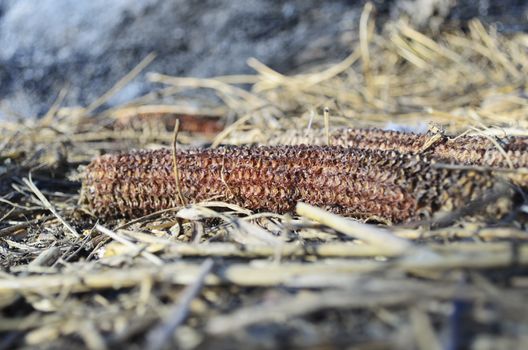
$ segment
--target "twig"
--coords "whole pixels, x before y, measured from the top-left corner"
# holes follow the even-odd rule
[[[326,292],[324,293],[312,293],[308,295],[299,295],[295,297],[285,298],[270,305],[268,304],[244,308],[227,315],[217,316],[209,320],[206,327],[206,331],[213,335],[220,335],[230,333],[254,324],[286,319],[314,312],[321,309],[333,307],[334,308],[367,308],[374,305],[379,306],[386,306],[398,304],[407,303],[417,297],[400,293],[396,295],[392,294],[361,296],[359,297],[348,292]]]
[[[268,245],[275,246],[280,243],[280,239],[269,232],[259,227],[259,226],[226,214],[215,211],[203,205],[195,205],[183,209],[178,212],[178,217],[181,218],[191,220],[196,220],[202,218],[219,218],[231,224],[240,230],[231,231],[234,240],[242,244],[247,244],[264,243]],[[242,235],[240,231],[245,232],[247,235]]]
[[[136,253],[139,253],[148,260],[155,264],[159,266],[163,265],[164,261],[159,258],[151,253],[144,251],[144,249],[137,246],[131,242],[127,239],[112,231],[98,224],[95,227],[97,231],[98,231],[125,245],[134,249]]]
[[[329,109],[330,108],[326,107],[324,109],[324,116],[323,114],[324,120],[325,129],[326,143],[328,145],[330,145],[330,141],[329,120]]]
[[[223,140],[229,136],[229,134],[245,123],[253,117],[253,113],[246,113],[248,114],[244,115],[236,120],[235,122],[228,126],[216,136],[212,143],[211,147],[214,148],[218,147],[222,142]]]
[[[390,255],[399,255],[409,253],[413,248],[413,244],[409,241],[405,239],[397,237],[388,231],[368,225],[359,223],[328,212],[324,210],[299,201],[296,208],[296,212],[300,215],[323,224],[351,237],[361,240],[371,245],[376,247]]]
[[[209,320],[206,329],[209,334],[218,335],[229,333],[254,324],[275,321],[303,315],[327,308],[366,308],[414,303],[417,299],[426,297],[451,298],[455,295],[460,296],[460,291],[449,286],[432,288],[422,288],[416,287],[407,289],[401,288],[392,290],[388,289],[381,292],[371,287],[357,286],[356,290],[326,291],[319,293],[301,293],[292,297],[285,297],[281,300],[262,305],[246,307],[227,315],[217,316]],[[481,293],[476,289],[468,289],[465,297],[472,298]]]
[[[64,100],[66,96],[68,91],[67,87],[63,87],[60,91],[57,98],[44,116],[40,121],[40,126],[49,126],[58,111],[60,106]]]
[[[83,340],[88,349],[93,350],[104,350],[108,349],[108,348],[105,342],[105,339],[99,331],[97,327],[95,326],[94,321],[85,321],[79,328],[79,334]]]
[[[419,153],[421,153],[425,152],[439,142],[444,138],[443,132],[437,128],[436,127],[432,129],[433,135],[429,138],[428,138],[419,151]]]
[[[33,267],[34,266],[50,266],[60,257],[61,251],[59,247],[53,246],[51,247],[46,249],[41,252],[34,260],[29,263],[29,266]]]
[[[186,206],[186,202],[181,191],[180,182],[179,170],[177,162],[177,140],[180,122],[179,123],[179,119],[176,119],[175,122],[173,138],[172,147],[173,168],[176,186],[177,194],[179,198],[180,203],[182,206]]]
[[[367,2],[365,5],[361,14],[359,28],[360,44],[360,48],[362,63],[364,77],[367,87],[367,93],[373,97],[373,86],[372,81],[370,64],[369,41],[369,18],[374,8],[371,2]]]
[[[48,216],[31,220],[18,224],[16,224],[0,229],[0,238],[7,236],[19,230],[25,229],[26,228],[33,224],[39,223],[39,222],[43,223],[49,220],[54,217],[51,215]]]
[[[419,349],[424,350],[441,350],[442,348],[437,335],[434,330],[433,326],[430,319],[426,313],[422,310],[414,306],[410,311],[410,316],[412,327],[414,331],[417,344]]]
[[[88,115],[96,109],[101,106],[105,103],[116,93],[120,90],[131,81],[145,68],[156,58],[156,53],[150,53],[136,66],[105,93],[93,102],[85,109],[84,114]]]
[[[147,345],[150,350],[161,350],[170,339],[170,338],[176,329],[185,319],[189,311],[190,304],[195,297],[197,296],[204,284],[205,278],[210,272],[213,266],[213,259],[207,259],[202,263],[195,281],[185,288],[178,302],[173,306],[171,308],[167,316],[163,321],[163,322],[149,332],[147,336]]]
[[[60,216],[53,206],[42,193],[35,185],[32,181],[30,173],[29,178],[24,178],[23,181],[36,196],[40,200],[44,207],[50,211],[67,229],[74,237],[79,238],[80,234],[68,223],[67,223],[65,219]]]
[[[483,251],[454,252],[446,256],[440,256],[436,259],[426,259],[422,256],[412,256],[400,262],[384,262],[369,260],[357,261],[353,263],[349,260],[323,260],[312,264],[283,262],[280,266],[273,264],[250,265],[246,263],[235,263],[227,265],[215,275],[209,275],[205,282],[208,286],[228,283],[243,286],[275,286],[279,284],[285,284],[297,279],[302,275],[331,275],[344,277],[351,276],[360,272],[365,273],[390,268],[399,271],[442,271],[460,268],[469,268],[480,269],[506,267],[515,262],[519,266],[528,266],[528,246],[520,246],[517,253],[512,252],[510,244],[502,244],[502,248],[492,251]],[[129,269],[122,268],[78,273],[62,273],[54,275],[42,276],[19,277],[11,279],[0,279],[0,294],[14,292],[56,292],[66,288],[73,292],[82,292],[95,289],[124,288],[139,285],[145,278],[150,278],[154,281],[169,281],[175,284],[187,284],[195,280],[200,267],[195,264],[178,262],[176,263],[167,263],[162,266],[140,267]]]
[[[301,245],[297,243],[288,243],[271,245],[265,244],[244,244],[243,248],[238,244],[224,242],[206,243],[197,245],[192,243],[176,243],[153,237],[152,242],[144,242],[149,244],[146,251],[153,252],[162,251],[165,253],[180,256],[199,256],[203,257],[212,256],[225,257],[254,258],[273,257],[279,247],[281,257],[299,257],[316,256],[320,258],[327,257],[374,257],[383,255],[388,256],[386,250],[374,246],[362,244],[357,244],[346,242]],[[114,255],[130,253],[132,248],[123,245],[117,246],[113,245],[108,247]],[[140,232],[125,232],[134,238]]]
[[[26,222],[9,226],[0,230],[0,238],[7,236],[19,230],[24,229],[30,226],[31,223],[39,220],[34,220],[31,222]]]
[[[0,223],[10,216],[17,208],[13,207],[12,207],[8,212],[1,217],[0,218]]]

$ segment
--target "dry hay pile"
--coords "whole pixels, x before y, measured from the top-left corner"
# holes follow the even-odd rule
[[[476,215],[453,217],[447,222],[424,221],[391,226],[367,224],[300,203],[293,213],[252,212],[246,208],[213,200],[131,219],[100,218],[79,202],[81,171],[95,156],[135,148],[172,147],[174,116],[183,118],[176,148],[225,144],[265,143],[281,135],[347,127],[411,125],[434,122],[453,134],[473,133],[495,140],[511,135],[526,135],[528,125],[527,72],[528,35],[522,34],[505,37],[473,21],[467,33],[449,31],[432,40],[402,23],[392,23],[380,32],[375,31],[368,5],[360,22],[360,41],[350,56],[339,63],[308,73],[287,77],[252,59],[249,63],[258,74],[210,79],[176,78],[153,73],[150,80],[167,85],[162,90],[115,109],[101,110],[106,100],[144,68],[153,57],[149,57],[103,97],[86,108],[60,108],[60,99],[41,120],[19,119],[0,124],[0,348],[161,348],[172,345],[182,348],[215,348],[338,347],[422,349],[459,348],[486,349],[517,349],[527,342],[528,251],[522,190],[519,204],[501,219]],[[164,105],[163,98],[174,97],[188,89],[213,90],[221,102],[202,100],[189,104]],[[239,86],[252,83],[250,91]]]

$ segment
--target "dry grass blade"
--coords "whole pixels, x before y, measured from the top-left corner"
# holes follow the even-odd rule
[[[29,179],[24,177],[23,182],[37,197],[44,207],[52,213],[65,227],[75,238],[79,238],[80,234],[58,213],[54,207],[42,193],[35,185],[32,180],[30,175]]]
[[[146,338],[149,349],[155,350],[159,350],[163,348],[169,340],[178,326],[183,323],[189,311],[189,307],[191,302],[198,294],[203,286],[205,278],[213,268],[213,259],[207,259],[202,263],[195,282],[187,286],[184,290],[178,302],[170,309],[166,317],[161,324],[151,330]]]
[[[67,88],[62,88],[64,89],[61,89],[57,98],[53,104],[42,118],[40,121],[40,125],[43,126],[49,126],[55,117],[57,112],[58,112],[60,106],[64,100],[66,96],[68,91]]]
[[[245,245],[250,244],[262,244],[272,246],[276,246],[280,243],[280,239],[269,232],[261,228],[257,225],[239,219],[235,217],[218,212],[206,207],[207,204],[230,208],[228,207],[234,208],[234,206],[221,203],[204,203],[201,205],[194,205],[188,208],[181,209],[177,214],[179,218],[191,220],[197,220],[205,218],[218,218],[234,226],[234,230],[230,231],[231,237],[237,242]]]
[[[411,253],[414,249],[414,245],[409,241],[405,239],[397,237],[388,231],[368,225],[359,223],[328,212],[319,208],[299,202],[296,207],[297,214],[320,223],[334,229],[339,232],[354,238],[359,239],[385,252],[389,255],[403,255]]]
[[[225,267],[215,276],[208,276],[205,282],[208,286],[229,283],[242,286],[275,286],[291,282],[301,275],[320,275],[331,274],[337,276],[345,276],[353,273],[378,271],[390,267],[404,271],[447,271],[458,268],[467,268],[482,269],[506,267],[511,265],[524,266],[528,265],[528,246],[523,245],[517,251],[512,251],[511,246],[506,243],[501,246],[490,251],[476,249],[458,252],[454,249],[443,256],[418,255],[414,254],[394,264],[375,261],[359,261],[351,264],[349,260],[325,261],[310,264],[296,263],[284,263],[277,265],[272,263],[256,266],[245,264],[231,264]],[[124,288],[138,285],[146,279],[151,278],[155,281],[169,281],[175,284],[188,284],[196,279],[199,269],[195,263],[166,263],[162,266],[112,269],[105,271],[94,271],[79,273],[65,273],[47,276],[34,276],[0,280],[0,294],[18,292],[40,292],[54,293],[66,288],[71,292],[83,292],[91,290],[114,288]]]
[[[227,84],[215,79],[182,78],[178,78],[156,73],[151,73],[149,76],[150,81],[155,82],[164,83],[169,85],[193,88],[205,88],[214,90],[219,93],[219,97],[223,98],[227,105],[231,107],[241,106],[239,104],[245,101],[246,102],[259,105],[263,105],[266,103],[256,95],[255,95],[243,89]],[[233,95],[236,99],[230,99]]]
[[[187,205],[186,201],[181,192],[179,171],[177,159],[177,140],[179,129],[179,124],[180,126],[179,120],[176,120],[176,122],[174,128],[174,133],[172,147],[172,153],[173,165],[174,177],[176,184],[176,188],[179,201],[181,206],[185,206]]]
[[[434,296],[442,298],[452,298],[456,295],[463,299],[476,297],[480,293],[475,290],[457,291],[453,288],[442,286],[429,287],[417,285],[399,288],[394,288],[391,284],[376,286],[376,282],[371,285],[365,280],[357,279],[349,289],[337,291],[331,290],[320,293],[306,292],[293,296],[288,296],[268,304],[250,306],[227,315],[216,316],[207,323],[207,331],[212,334],[218,335],[232,332],[251,325],[286,319],[310,313],[327,308],[347,308],[360,309],[372,307],[387,307],[393,305],[409,304],[418,299],[424,299]]]
[[[364,8],[360,18],[360,23],[359,27],[360,35],[360,42],[361,54],[363,69],[363,73],[365,78],[367,91],[370,96],[373,96],[374,94],[372,90],[373,86],[372,84],[371,69],[370,59],[369,44],[371,33],[372,26],[369,22],[369,18],[373,10],[373,6],[371,2],[367,2]]]
[[[154,264],[160,266],[164,264],[163,260],[150,253],[143,248],[136,245],[124,237],[98,224],[95,226],[96,230],[125,245],[133,250],[135,254],[139,254]]]
[[[89,114],[105,103],[114,95],[119,91],[131,81],[153,61],[156,57],[156,53],[150,53],[135,67],[126,75],[121,79],[109,90],[88,106],[84,111],[85,114]]]
[[[429,317],[424,311],[419,309],[416,307],[411,310],[410,315],[412,325],[419,348],[423,350],[441,350],[442,347],[437,335],[434,330]]]
[[[231,315],[222,316],[218,316],[208,321],[207,330],[211,335],[219,335],[233,332],[245,327],[255,324],[270,322],[279,319],[285,319],[310,313],[319,310],[332,307],[338,308],[367,308],[374,305],[378,306],[388,306],[397,304],[408,303],[413,299],[412,295],[401,293],[392,295],[364,296],[359,297],[348,292],[346,294],[342,292],[327,292],[308,295],[300,295],[296,297],[286,298],[271,305],[257,306],[239,310]]]
[[[232,257],[253,259],[258,258],[272,257],[276,254],[278,243],[274,245],[260,244],[249,244],[245,243],[242,250],[239,244],[219,242],[220,243],[204,243],[200,244],[190,243],[174,243],[159,239],[155,241],[153,238],[144,240],[150,242],[146,249],[151,253],[163,251],[167,256],[192,257],[223,257],[227,258]],[[336,243],[310,244],[302,245],[295,243],[281,243],[280,248],[281,256],[285,258],[315,256],[321,258],[370,257],[391,256],[385,249],[363,244],[348,244],[341,242]],[[124,245],[111,243],[106,246],[105,255],[121,255],[134,253],[134,249]],[[138,233],[126,232],[134,237],[138,237]]]
[[[56,247],[50,247],[50,248],[43,251],[29,264],[30,268],[32,266],[48,266],[54,263],[60,256],[61,251],[60,248]]]
[[[247,114],[237,119],[238,120],[226,128],[216,136],[215,140],[213,142],[211,147],[214,148],[218,147],[225,139],[231,133],[237,128],[247,122],[252,116],[251,114]]]

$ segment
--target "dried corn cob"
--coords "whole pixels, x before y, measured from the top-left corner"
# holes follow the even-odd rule
[[[212,135],[213,135],[223,130],[224,125],[220,117],[216,116],[205,116],[186,114],[164,113],[143,113],[137,114],[126,115],[116,120],[113,125],[114,129],[119,130],[130,128],[134,130],[142,130],[150,123],[157,125],[168,131],[173,130],[177,119],[180,119],[180,131]]]
[[[449,211],[462,207],[469,201],[480,197],[493,186],[494,180],[489,174],[463,170],[437,169],[432,167],[429,160],[419,155],[410,156],[392,152],[336,147],[306,146],[281,146],[277,147],[226,147],[215,149],[197,149],[177,152],[180,189],[187,201],[193,203],[213,198],[238,204],[249,209],[270,211],[282,213],[292,211],[298,200],[324,207],[336,213],[359,218],[378,218],[392,223],[431,217],[437,211]],[[125,154],[103,156],[94,160],[87,168],[83,183],[83,194],[87,203],[93,212],[107,216],[138,216],[179,205],[171,152],[167,149],[154,151],[137,151]]]
[[[502,139],[499,143],[505,153],[502,153],[490,139],[480,136],[465,136],[453,139],[444,138],[432,144],[424,153],[441,162],[465,165],[473,165],[508,168],[511,163],[515,168],[528,167],[528,139],[524,137],[509,137]],[[363,149],[392,150],[404,153],[418,154],[422,153],[423,147],[431,138],[432,134],[419,134],[408,132],[400,132],[377,129],[339,129],[331,133],[330,140],[331,145],[335,145]],[[323,133],[315,131],[316,132],[286,134],[279,137],[272,138],[268,144],[275,145],[285,145],[308,144],[321,145],[327,143]]]

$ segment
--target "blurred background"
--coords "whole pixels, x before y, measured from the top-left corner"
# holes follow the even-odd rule
[[[144,0],[138,1],[116,0],[94,0],[88,1],[66,0],[2,0],[0,4],[0,113],[25,117],[39,116],[47,111],[62,89],[68,90],[63,106],[87,105],[106,91],[150,53],[155,53],[156,57],[147,70],[175,76],[209,77],[252,72],[245,62],[252,56],[281,73],[294,73],[311,66],[343,60],[358,40],[358,22],[365,1],[269,0],[211,0],[203,1],[181,0]],[[470,19],[477,17],[485,24],[493,25],[502,33],[525,31],[528,27],[528,2],[521,0],[373,0],[376,10],[376,22],[379,27],[390,20],[406,16],[416,28],[431,35],[446,27],[464,28]],[[154,86],[142,74],[108,101],[109,106],[116,105],[152,90]]]

